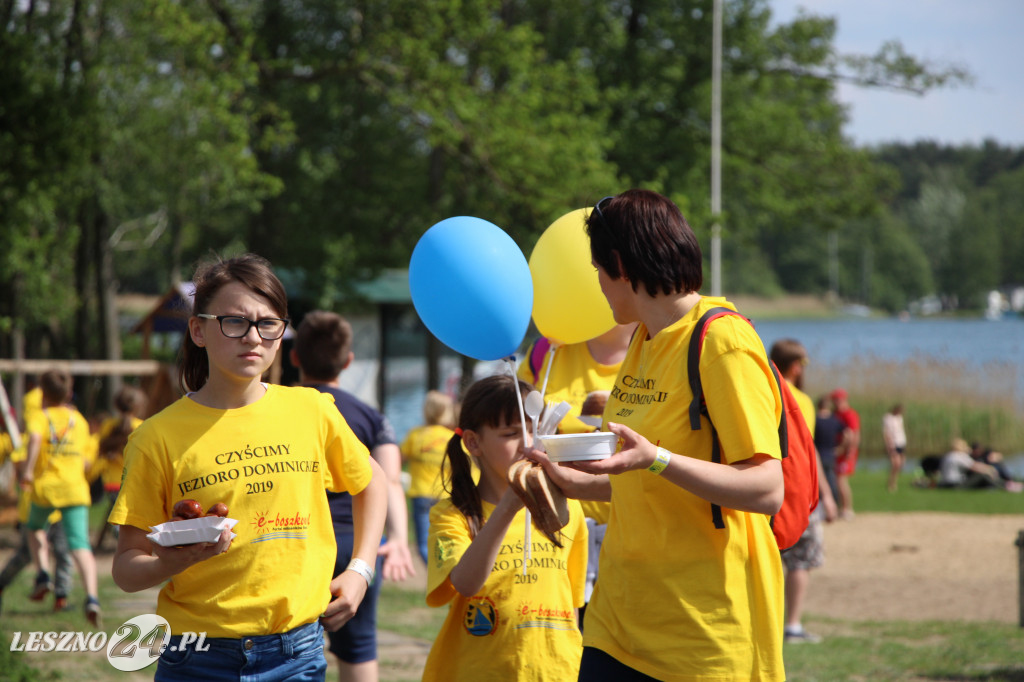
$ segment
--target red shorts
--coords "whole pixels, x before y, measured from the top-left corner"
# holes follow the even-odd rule
[[[853,474],[856,466],[858,455],[858,451],[854,451],[851,453],[846,453],[836,456],[835,473],[840,476],[848,476]]]

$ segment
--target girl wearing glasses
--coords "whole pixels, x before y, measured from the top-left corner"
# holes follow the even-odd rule
[[[288,322],[285,290],[266,260],[251,254],[203,266],[196,274],[193,311],[183,343],[179,380],[187,395],[142,424],[131,436],[125,451],[125,476],[110,522],[121,526],[113,568],[114,581],[129,593],[166,583],[160,592],[157,613],[168,621],[172,636],[157,665],[156,680],[237,679],[242,669],[274,679],[324,679],[323,628],[338,629],[354,614],[369,585],[386,514],[386,483],[381,471],[341,417],[331,397],[309,388],[268,385],[260,380],[277,353]],[[229,517],[239,520],[233,532],[225,529],[216,542],[174,547],[160,547],[147,538],[148,527],[170,520],[177,501],[194,498],[207,511],[216,503],[226,503]],[[336,548],[325,489],[352,492],[355,529],[353,560],[344,572],[332,577]],[[184,632],[207,634],[202,647],[181,645]]]

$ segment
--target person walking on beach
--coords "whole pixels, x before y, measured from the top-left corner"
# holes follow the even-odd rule
[[[896,492],[898,487],[898,479],[905,463],[905,453],[907,442],[904,424],[903,409],[903,404],[897,403],[883,417],[882,422],[883,440],[890,463],[890,467],[887,488],[889,492]]]
[[[829,396],[821,396],[817,403],[817,410],[813,432],[815,444],[833,500],[838,504],[840,494],[836,472],[836,448],[841,439],[845,425],[834,414]]]
[[[780,554],[786,570],[785,589],[786,617],[783,640],[788,643],[817,643],[821,641],[820,636],[806,630],[802,623],[803,606],[810,581],[810,571],[824,565],[824,535],[823,522],[832,522],[837,517],[837,507],[828,482],[821,459],[820,454],[816,457],[818,469],[819,503],[809,518],[808,526],[795,544]],[[814,404],[810,397],[802,391],[804,371],[808,359],[805,347],[795,339],[782,339],[771,345],[770,356],[781,375],[788,383],[812,435],[815,433],[816,413]]]
[[[855,471],[858,457],[861,435],[859,414],[854,410],[848,401],[848,394],[845,389],[837,388],[830,395],[835,415],[844,425],[840,441],[836,448],[836,472],[840,495],[839,502],[839,518],[847,520],[854,518],[853,495],[849,480]]]

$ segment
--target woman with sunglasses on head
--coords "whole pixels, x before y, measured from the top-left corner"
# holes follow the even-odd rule
[[[129,593],[162,584],[156,613],[168,621],[173,638],[159,659],[155,680],[238,679],[242,671],[269,679],[323,679],[327,667],[323,649],[323,626],[335,631],[353,616],[369,585],[386,514],[386,484],[383,473],[340,415],[331,397],[309,388],[269,385],[260,380],[276,356],[288,322],[285,290],[266,260],[250,254],[206,265],[196,272],[193,311],[183,343],[179,380],[186,395],[133,431],[125,451],[125,472],[121,491],[109,520],[121,527],[113,568],[114,581]],[[171,519],[176,504],[183,499],[196,500],[204,511],[222,502],[237,525],[213,542],[165,548],[147,539],[148,528]],[[352,493],[355,528],[353,559],[346,570],[334,577],[335,539],[325,489]],[[182,632],[206,633],[204,647],[180,646]]]
[[[696,322],[709,308],[731,305],[725,299],[702,297],[702,255],[697,239],[674,202],[652,191],[631,190],[599,202],[586,221],[592,256],[601,286],[617,323],[639,322],[603,414],[604,428],[620,436],[621,450],[606,460],[555,465],[533,453],[569,495],[585,498],[610,493],[612,511],[600,555],[600,576],[585,615],[580,680],[783,680],[783,575],[779,552],[769,522],[784,500],[778,427],[782,401],[762,343],[748,322],[730,314],[709,324],[699,361],[707,407],[721,442],[720,462],[714,461],[710,425],[692,431],[688,410],[693,395],[688,381],[687,350]]]

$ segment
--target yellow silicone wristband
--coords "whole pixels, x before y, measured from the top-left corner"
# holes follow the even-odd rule
[[[659,476],[667,467],[671,458],[671,453],[664,448],[658,447],[656,453],[656,457],[653,463],[648,468],[649,471]]]

